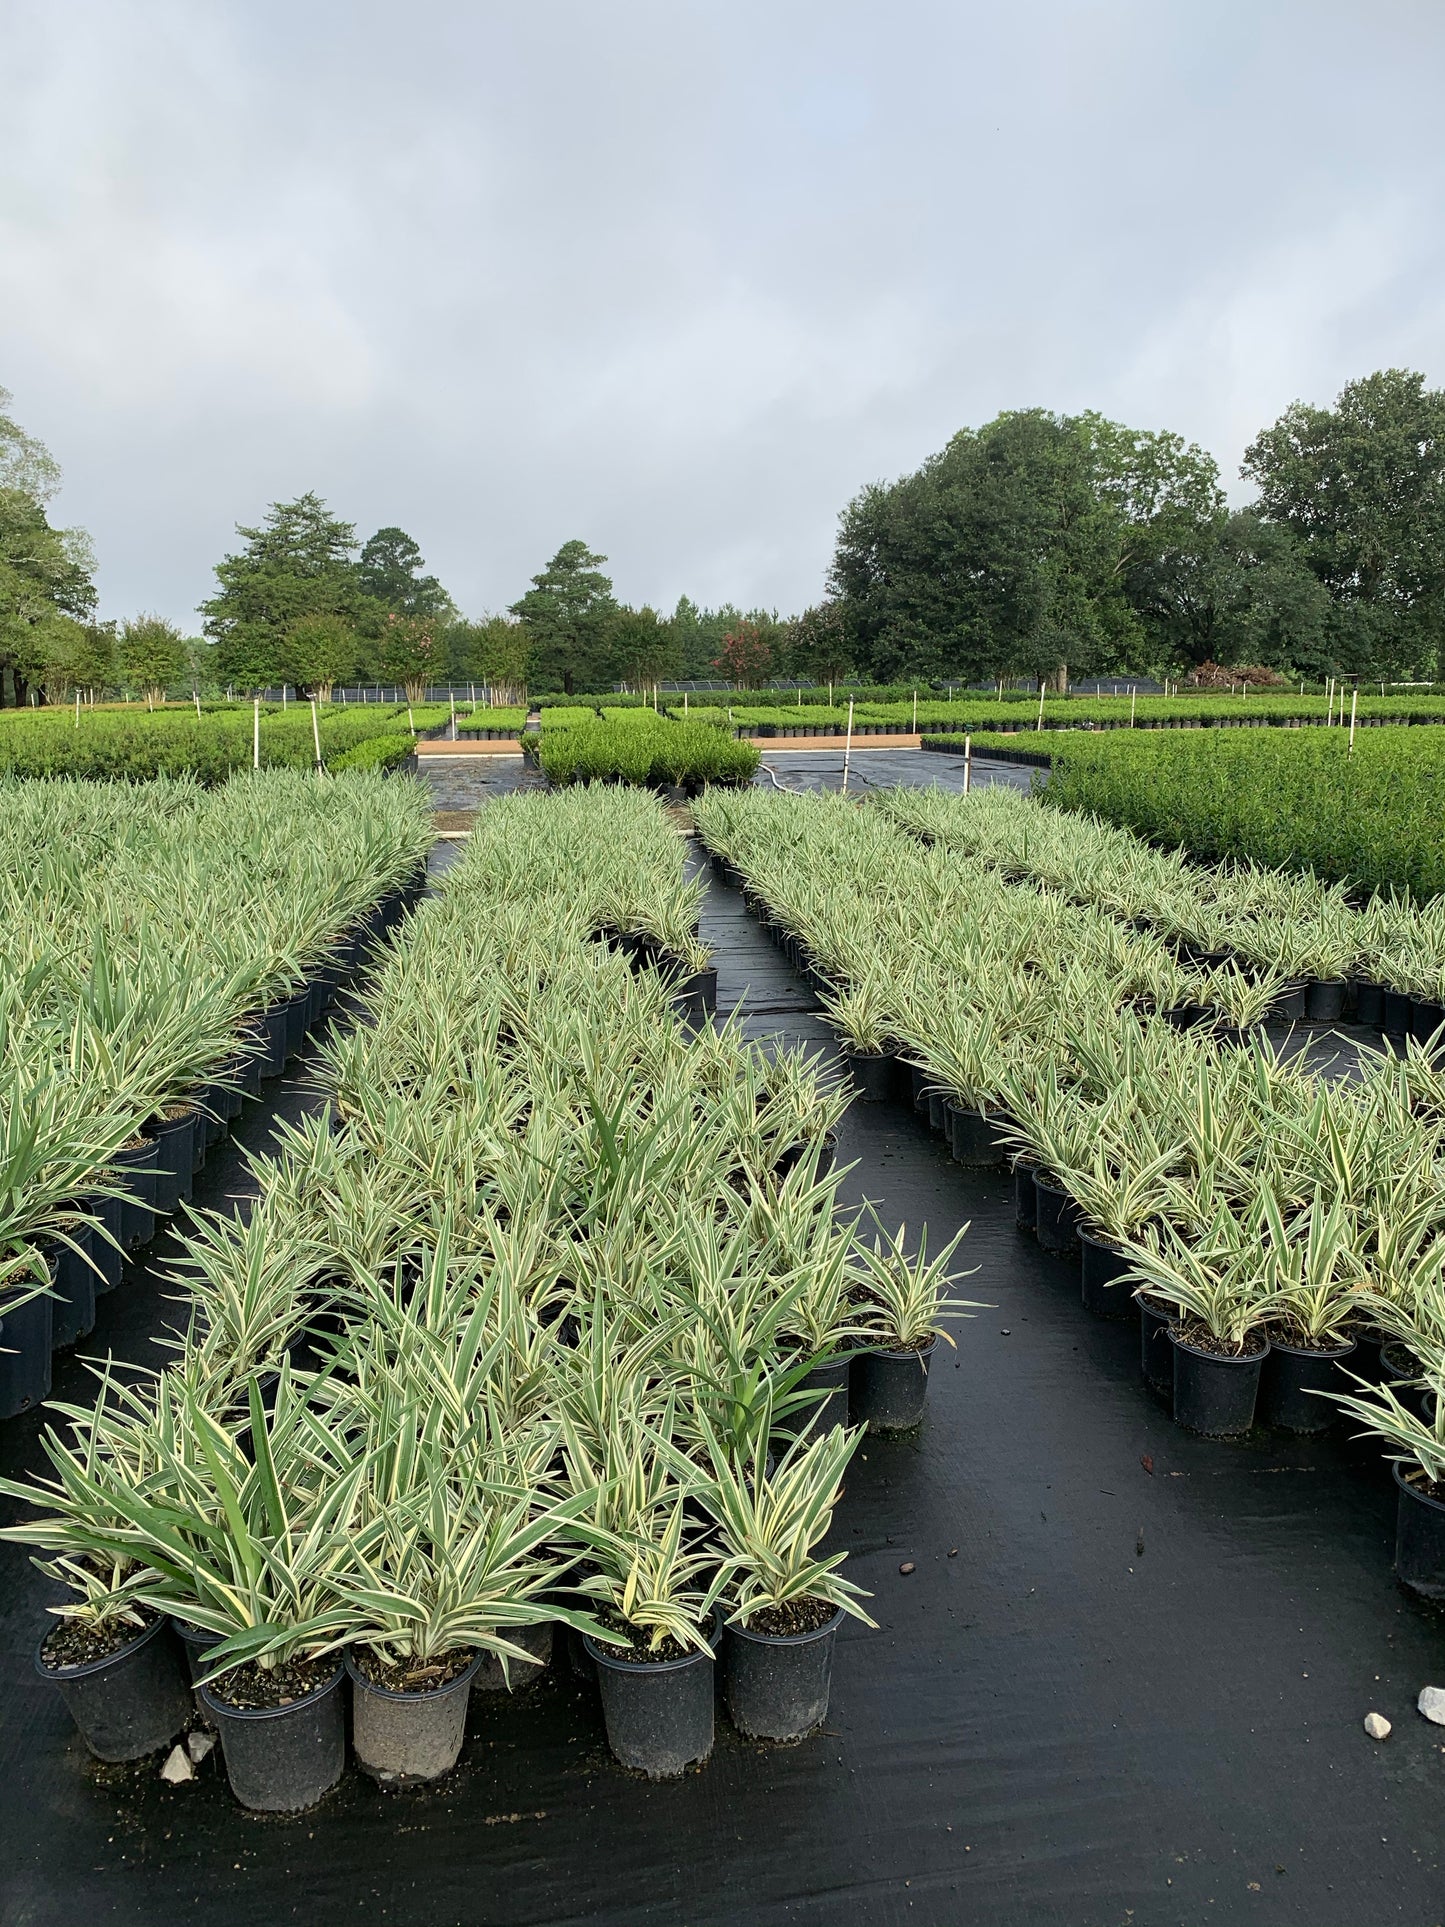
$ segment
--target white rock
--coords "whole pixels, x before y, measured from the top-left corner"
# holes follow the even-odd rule
[[[1425,1717],[1435,1723],[1445,1725],[1445,1689],[1433,1686],[1426,1686],[1420,1692],[1417,1703],[1419,1712]]]
[[[184,1748],[178,1745],[172,1749],[160,1771],[160,1777],[172,1785],[177,1785],[194,1779],[193,1765]]]
[[[1388,1737],[1392,1729],[1390,1721],[1373,1710],[1366,1717],[1363,1723],[1366,1734],[1376,1741],[1382,1741]]]
[[[199,1728],[188,1733],[186,1744],[191,1761],[198,1764],[207,1757],[216,1744],[216,1736],[212,1733]]]

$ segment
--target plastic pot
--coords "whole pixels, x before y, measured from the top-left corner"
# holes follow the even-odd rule
[[[305,1048],[311,1015],[311,993],[309,988],[302,988],[283,1003],[282,1008],[285,1014],[286,1030],[285,1052],[288,1059],[299,1054]]]
[[[849,1419],[852,1354],[845,1354],[813,1364],[798,1388],[810,1392],[822,1392],[827,1395],[808,1411],[800,1410],[795,1416],[793,1429],[819,1434],[829,1431],[836,1425],[847,1426]]]
[[[1306,1013],[1308,1020],[1316,1022],[1338,1022],[1343,1015],[1346,986],[1345,979],[1313,981],[1308,988]]]
[[[1131,1288],[1119,1286],[1118,1282],[1129,1268],[1129,1256],[1119,1247],[1080,1228],[1079,1239],[1082,1254],[1081,1277],[1081,1295],[1084,1308],[1097,1316],[1118,1321],[1128,1321],[1134,1312]]]
[[[39,1676],[57,1687],[91,1754],[111,1764],[136,1760],[170,1743],[186,1724],[191,1711],[191,1694],[180,1649],[172,1636],[168,1619],[160,1618],[111,1655],[78,1667],[50,1667],[37,1648],[35,1663]]]
[[[54,1300],[44,1292],[19,1303],[20,1292],[0,1293],[0,1418],[12,1417],[43,1402],[51,1390],[52,1325]]]
[[[828,1709],[834,1648],[844,1614],[840,1609],[821,1627],[801,1635],[773,1636],[753,1632],[735,1623],[725,1629],[723,1653],[723,1691],[730,1718],[739,1731],[752,1738],[784,1742],[800,1739],[823,1723]]]
[[[1006,1151],[996,1135],[998,1120],[997,1114],[978,1111],[951,1103],[948,1108],[948,1136],[954,1160],[969,1168],[986,1168],[1001,1165]]]
[[[1271,1017],[1277,1021],[1296,1022],[1304,1021],[1307,1015],[1308,988],[1305,983],[1299,982],[1285,985],[1275,998],[1270,1011]]]
[[[197,1113],[189,1110],[183,1116],[172,1119],[158,1119],[149,1126],[156,1148],[155,1208],[157,1215],[169,1215],[191,1196],[194,1153],[194,1136]]]
[[[1014,1209],[1016,1226],[1021,1230],[1034,1230],[1036,1222],[1035,1164],[1023,1159],[1015,1159],[1012,1172]]]
[[[1410,1009],[1411,1001],[1409,994],[1388,988],[1383,989],[1381,1027],[1388,1036],[1403,1036],[1409,1033],[1411,1025]]]
[[[1445,1599],[1445,1502],[1432,1497],[1408,1481],[1405,1468],[1397,1461],[1393,1469],[1398,1492],[1395,1567],[1397,1578],[1415,1592],[1432,1599]]]
[[[344,1661],[352,1686],[352,1741],[358,1765],[373,1778],[385,1785],[419,1784],[440,1778],[456,1764],[463,1742],[472,1681],[482,1660],[479,1653],[465,1670],[441,1686],[426,1691],[396,1692],[372,1683],[356,1666],[349,1651]]]
[[[869,1433],[909,1430],[921,1422],[927,1395],[929,1367],[937,1341],[934,1337],[923,1349],[867,1351],[856,1355],[852,1377],[852,1400],[854,1421],[866,1424]]]
[[[1382,1346],[1387,1342],[1385,1334],[1373,1326],[1358,1325],[1354,1327],[1355,1353],[1350,1366],[1351,1375],[1372,1385],[1381,1383],[1384,1374],[1381,1359]]]
[[[231,1706],[207,1684],[199,1689],[206,1713],[217,1728],[232,1792],[242,1805],[254,1811],[296,1812],[317,1804],[342,1776],[346,1753],[344,1667],[339,1663],[329,1681],[285,1707],[243,1710]]]
[[[1035,1199],[1035,1230],[1040,1244],[1047,1250],[1061,1254],[1070,1252],[1077,1246],[1080,1211],[1076,1202],[1063,1186],[1036,1169],[1034,1175]]]
[[[1417,1041],[1423,1044],[1428,1042],[1445,1022],[1445,1008],[1438,1002],[1411,996],[1410,1002],[1410,1035]]]
[[[609,1746],[620,1763],[653,1779],[673,1778],[709,1757],[714,1742],[714,1652],[692,1652],[672,1661],[644,1662],[619,1656],[623,1650],[598,1643],[589,1635],[584,1635],[584,1646],[595,1664]]]
[[[1156,1394],[1172,1403],[1174,1384],[1173,1348],[1170,1333],[1177,1314],[1174,1308],[1144,1295],[1136,1295],[1136,1302],[1139,1308],[1141,1343],[1141,1370],[1146,1383]]]
[[[123,1252],[117,1248],[121,1235],[124,1207],[120,1198],[89,1196],[77,1201],[77,1209],[88,1213],[100,1222],[109,1236],[102,1236],[98,1231],[91,1230],[90,1255],[95,1268],[91,1273],[93,1289],[97,1297],[115,1288],[121,1281],[124,1263]]]
[[[684,1014],[702,1017],[716,1013],[717,1004],[717,969],[711,966],[676,979],[673,986],[673,998]]]
[[[121,1211],[121,1242],[128,1249],[136,1249],[149,1241],[155,1230],[156,1146],[154,1139],[144,1138],[138,1145],[121,1149],[112,1154],[109,1162],[127,1192]]]
[[[1210,1438],[1235,1438],[1248,1432],[1252,1427],[1262,1371],[1270,1347],[1266,1344],[1257,1352],[1237,1357],[1220,1356],[1190,1345],[1172,1330],[1174,1380],[1174,1419],[1184,1428]]]
[[[1341,1376],[1339,1367],[1355,1353],[1356,1346],[1353,1340],[1338,1349],[1324,1350],[1296,1347],[1274,1340],[1261,1373],[1257,1411],[1260,1423],[1296,1434],[1320,1434],[1330,1429],[1338,1416],[1338,1410],[1321,1392],[1352,1389]]]
[[[892,1096],[895,1061],[890,1054],[879,1052],[860,1052],[844,1046],[841,1055],[860,1098],[865,1102],[885,1102]]]
[[[931,1122],[928,1082],[928,1073],[925,1067],[920,1065],[908,1066],[913,1106],[916,1114],[929,1118]]]
[[[925,1106],[930,1129],[934,1134],[942,1136],[948,1134],[950,1105],[944,1094],[937,1090],[932,1090],[927,1093]]]
[[[1367,980],[1355,979],[1353,985],[1353,998],[1356,1023],[1367,1027],[1378,1028],[1382,1027],[1384,1014],[1383,1003],[1384,994],[1381,987]]]
[[[511,1683],[509,1689],[499,1656],[489,1652],[481,1652],[473,1681],[476,1691],[485,1692],[517,1691],[535,1683],[543,1677],[550,1663],[554,1640],[554,1622],[548,1621],[500,1629],[502,1636],[531,1655],[535,1664],[511,1659]]]
[[[222,1635],[197,1626],[173,1615],[171,1619],[172,1629],[182,1649],[188,1676],[194,1685],[207,1668],[207,1654],[220,1642]]]
[[[95,1321],[97,1275],[90,1261],[94,1247],[95,1234],[89,1225],[78,1223],[67,1227],[68,1243],[47,1241],[45,1249],[52,1270],[53,1286],[51,1341],[52,1349],[64,1349],[92,1331]]]

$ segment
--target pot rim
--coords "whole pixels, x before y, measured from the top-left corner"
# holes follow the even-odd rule
[[[939,1340],[939,1334],[935,1332],[926,1346],[894,1349],[883,1346],[873,1346],[865,1348],[862,1355],[872,1356],[894,1360],[903,1360],[927,1358],[931,1356]]]
[[[1169,1332],[1171,1343],[1178,1349],[1200,1358],[1230,1366],[1253,1365],[1262,1361],[1272,1349],[1271,1341],[1266,1339],[1260,1351],[1231,1355],[1216,1353],[1191,1344],[1177,1336],[1177,1326],[1170,1325]]]
[[[220,1643],[225,1635],[201,1627],[173,1612],[169,1617],[173,1629],[177,1635],[185,1644],[201,1648],[208,1648]]]
[[[1441,1512],[1445,1514],[1445,1501],[1435,1498],[1410,1483],[1402,1461],[1395,1459],[1392,1463],[1393,1475],[1396,1483],[1413,1501]],[[1412,1469],[1423,1470],[1418,1461],[1412,1461]]]
[[[339,1659],[332,1677],[306,1694],[284,1706],[264,1708],[237,1708],[217,1696],[210,1684],[201,1684],[197,1689],[207,1709],[220,1717],[245,1721],[262,1721],[280,1718],[310,1707],[337,1690],[347,1675],[344,1666]]]
[[[705,1653],[693,1649],[676,1660],[648,1661],[625,1659],[618,1656],[620,1649],[598,1643],[588,1632],[582,1634],[585,1649],[596,1664],[609,1666],[617,1671],[637,1675],[674,1673],[702,1663],[714,1664],[723,1627],[715,1609],[711,1617],[712,1634],[709,1651]]]
[[[1341,1359],[1352,1355],[1358,1348],[1358,1339],[1351,1338],[1343,1347],[1331,1347],[1327,1348],[1298,1346],[1280,1340],[1270,1339],[1270,1349],[1290,1355],[1311,1358]]]
[[[487,1649],[476,1649],[471,1662],[463,1671],[443,1683],[415,1690],[400,1690],[384,1687],[368,1679],[354,1663],[351,1648],[343,1651],[343,1666],[352,1683],[354,1691],[361,1691],[378,1698],[406,1704],[421,1704],[439,1701],[470,1685],[488,1654]]]
[[[158,1636],[169,1624],[168,1616],[162,1613],[155,1621],[126,1643],[109,1654],[77,1666],[52,1667],[43,1662],[42,1651],[45,1640],[53,1628],[48,1627],[36,1646],[34,1663],[37,1674],[47,1681],[63,1683],[94,1676],[113,1667]]]
[[[799,1647],[819,1641],[837,1631],[846,1616],[845,1610],[840,1606],[823,1625],[806,1633],[790,1635],[774,1635],[752,1632],[740,1621],[728,1620],[725,1624],[725,1631],[729,1636],[747,1640],[768,1647]]]

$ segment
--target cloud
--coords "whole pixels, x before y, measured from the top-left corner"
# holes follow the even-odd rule
[[[838,510],[862,484],[912,467],[960,426],[1010,406],[1091,407],[1203,441],[1232,479],[1246,440],[1296,395],[1325,401],[1351,376],[1401,361],[1440,379],[1442,157],[1432,131],[1445,16],[1422,0],[1296,0],[1165,10],[1144,0],[905,1],[887,10],[856,0],[613,0],[477,7],[420,0],[404,11],[369,0],[30,0],[6,10],[0,30],[8,110],[0,131],[0,380],[67,469],[60,511],[94,533],[107,612],[155,608],[188,623],[236,524],[311,486],[362,528],[406,526],[464,608],[504,606],[569,535],[607,551],[620,593],[667,604],[679,594],[794,609],[818,594]]]

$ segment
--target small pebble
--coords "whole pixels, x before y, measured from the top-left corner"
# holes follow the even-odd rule
[[[1000,1335],[1006,1336],[1011,1335],[1011,1328],[1000,1328]]]
[[[1433,1686],[1426,1686],[1420,1692],[1417,1703],[1419,1712],[1429,1720],[1435,1723],[1445,1725],[1445,1689]]]
[[[194,1778],[194,1767],[184,1748],[178,1745],[172,1749],[160,1771],[160,1777],[169,1784],[176,1785],[190,1781]]]
[[[900,1574],[905,1576],[912,1574],[915,1570],[915,1563],[911,1561],[906,1561],[900,1564],[899,1570]]]
[[[198,1764],[204,1760],[213,1749],[216,1743],[216,1735],[202,1729],[196,1729],[188,1734],[186,1743],[190,1758],[193,1762]]]
[[[1366,1717],[1363,1723],[1366,1734],[1377,1742],[1387,1738],[1392,1730],[1391,1722],[1378,1713],[1371,1711]]]
[[[951,1559],[958,1555],[958,1548],[955,1547],[950,1549],[947,1556]]]

